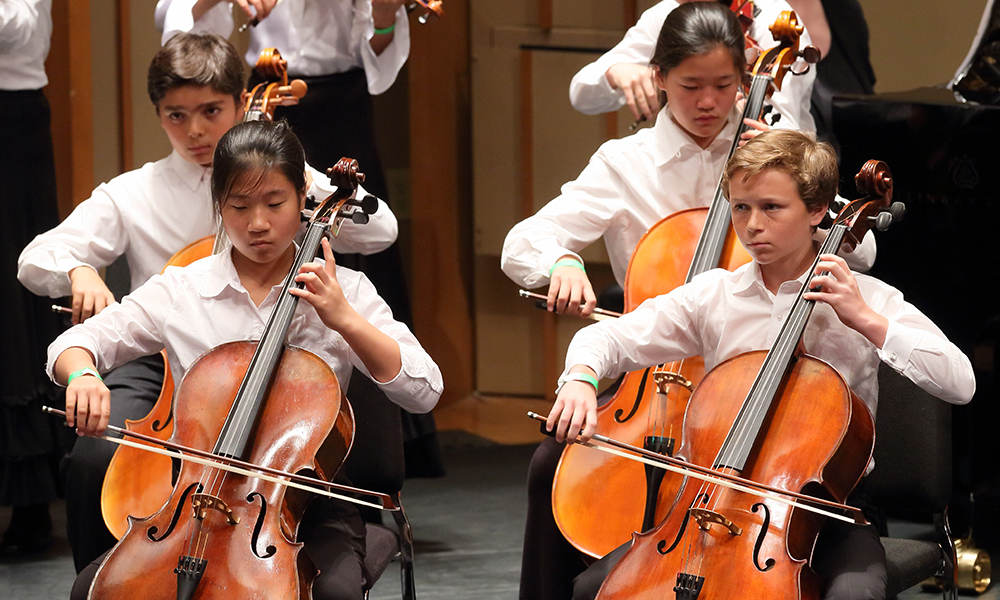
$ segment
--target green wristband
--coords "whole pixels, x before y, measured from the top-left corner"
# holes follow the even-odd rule
[[[383,35],[388,34],[393,32],[395,27],[395,23],[393,23],[389,26],[381,29],[377,28],[374,29],[374,33],[378,35]]]
[[[569,266],[577,268],[586,273],[585,267],[582,262],[574,258],[566,258],[557,261],[550,270],[550,277],[556,268],[565,266]]]
[[[96,377],[98,380],[103,381],[103,379],[99,373],[94,369],[88,367],[76,371],[70,374],[67,380],[67,386],[75,379],[80,376],[89,375]]]
[[[570,381],[579,381],[591,384],[594,388],[596,394],[599,390],[599,383],[597,378],[586,373],[570,373],[562,378],[559,388],[561,389],[564,384]]]

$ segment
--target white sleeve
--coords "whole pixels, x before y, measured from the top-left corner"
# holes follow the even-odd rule
[[[775,92],[767,101],[782,117],[774,124],[774,128],[796,130],[815,131],[815,124],[810,111],[812,90],[816,75],[815,65],[811,65],[807,73],[799,76],[789,72],[784,76],[781,89]],[[791,7],[783,0],[774,0],[766,4],[755,18],[751,30],[751,36],[762,49],[766,50],[775,46],[776,42],[769,29],[776,20],[782,11],[791,11]],[[811,39],[807,31],[803,30],[799,40],[800,49],[811,44]]]
[[[622,204],[624,183],[619,175],[604,159],[602,153],[598,151],[578,178],[562,186],[560,195],[541,208],[537,213],[514,226],[505,237],[501,257],[501,269],[510,279],[524,287],[533,288],[546,284],[552,267],[559,258],[570,255],[580,259],[578,252],[601,237],[608,228]]]
[[[40,234],[25,247],[18,259],[18,280],[33,293],[57,298],[71,294],[71,283],[67,273],[78,266],[87,266],[96,270],[110,264],[125,252],[128,246],[128,237],[121,212],[111,197],[106,184],[102,184],[61,223],[50,231]]]
[[[704,354],[701,342],[699,308],[710,304],[705,297],[714,291],[696,281],[665,294],[648,299],[633,310],[618,318],[604,320],[579,330],[568,347],[564,371],[560,380],[576,365],[584,365],[593,369],[600,378],[614,377],[623,372],[637,370],[690,356],[698,356]]]
[[[388,90],[395,81],[400,70],[407,60],[410,48],[409,22],[405,7],[401,6],[397,11],[392,40],[380,54],[376,55],[369,42],[375,34],[375,29],[371,11],[371,4],[369,0],[356,1],[351,34],[352,47],[362,60],[370,94],[378,95]]]
[[[337,237],[331,239],[331,249],[340,253],[354,253],[369,255],[385,250],[396,241],[398,234],[398,222],[392,210],[382,199],[378,199],[378,209],[369,216],[369,222],[365,224],[357,224],[347,218],[343,221]],[[325,174],[321,173],[307,163],[306,170],[312,174],[312,183],[307,192],[318,200],[325,199],[337,189]],[[368,193],[360,184],[356,194],[357,198],[364,198]]]
[[[372,378],[367,368],[352,349],[350,356],[351,362],[382,389],[390,400],[409,412],[418,413],[428,413],[436,404],[443,390],[443,381],[440,369],[406,326],[394,319],[388,306],[378,294],[374,286],[363,273],[358,273],[357,285],[344,289],[345,296],[350,304],[370,323],[397,342],[401,358],[401,369],[393,379],[387,382],[379,382]]]
[[[37,26],[39,18],[38,4],[41,0],[4,0],[0,5],[0,48],[4,51],[12,51],[27,44],[31,38],[33,32]]]
[[[869,293],[870,298],[866,298],[872,309],[888,319],[889,325],[883,346],[878,352],[880,358],[895,370],[905,376],[927,392],[949,403],[964,404],[970,401],[975,392],[976,384],[974,372],[967,356],[957,347],[918,309],[904,300],[902,294],[890,286],[882,284]]]
[[[154,16],[156,26],[161,32],[161,44],[164,44],[178,32],[214,33],[228,38],[232,32],[234,25],[231,4],[225,1],[220,2],[195,21],[191,10],[198,0],[158,0]]]
[[[653,54],[660,30],[666,17],[679,4],[674,0],[663,0],[644,12],[637,23],[627,31],[622,41],[602,56],[579,71],[572,79],[569,92],[572,106],[583,114],[597,114],[615,111],[626,104],[623,91],[612,88],[604,75],[613,64],[624,63],[648,65]]]
[[[172,300],[175,296],[175,279],[170,275],[171,268],[167,274],[155,276],[124,298],[121,303],[112,304],[83,323],[72,327],[56,338],[48,348],[47,374],[55,382],[53,369],[57,358],[68,348],[79,347],[88,350],[94,357],[98,371],[104,373],[135,359],[155,353],[164,348],[162,333],[163,327],[172,308]]]

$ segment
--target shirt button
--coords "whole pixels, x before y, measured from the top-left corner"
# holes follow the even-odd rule
[[[783,314],[779,314],[778,313],[777,318],[779,321],[783,320]]]

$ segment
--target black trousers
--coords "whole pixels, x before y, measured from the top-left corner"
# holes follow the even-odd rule
[[[580,553],[565,540],[555,523],[551,508],[551,488],[556,466],[563,446],[548,437],[536,450],[529,468],[528,494],[529,500],[519,596],[521,600],[535,599],[560,600],[593,600],[607,575],[631,546],[628,541],[586,569]],[[825,583],[824,600],[884,600],[887,581],[884,550],[880,542],[878,526],[859,527],[831,519],[826,522],[817,540],[812,567]],[[877,522],[877,517],[860,492],[852,495],[849,504],[862,507],[871,522]]]
[[[0,329],[0,448],[0,505],[20,507],[50,503],[59,493],[57,473],[59,459],[72,440],[56,418],[41,413],[41,405],[61,406],[61,395],[45,374],[46,348],[62,329],[57,317],[50,309],[51,299],[35,296],[18,282],[16,275],[18,255],[35,236],[56,226],[59,222],[49,105],[41,90],[12,91],[0,90],[0,113],[7,115],[0,138],[0,293],[3,299],[4,313]]]
[[[368,91],[365,73],[360,68],[347,72],[324,76],[303,78],[309,86],[307,93],[296,106],[278,107],[274,117],[287,120],[302,143],[309,163],[323,173],[343,157],[355,158],[359,164],[359,170],[365,174],[364,188],[391,205],[383,167],[376,144],[373,101]],[[413,329],[412,314],[399,245],[395,243],[386,250],[371,255],[337,254],[336,259],[339,264],[365,273],[392,311],[395,318]],[[433,414],[416,415],[402,411],[407,476],[443,476],[444,470]],[[376,387],[374,393],[384,396]],[[357,372],[351,377],[364,377]],[[364,397],[354,399],[363,402]]]
[[[307,509],[299,528],[298,541],[305,543],[305,550],[320,573],[313,585],[313,600],[362,600],[364,593],[374,582],[364,567],[365,548],[365,525],[355,505],[331,499],[321,498],[313,501]],[[87,565],[79,574],[72,587],[71,600],[86,600],[92,582],[106,555],[102,554]],[[209,569],[223,567],[222,559],[214,561],[209,557]]]
[[[76,442],[64,465],[66,484],[67,533],[78,573],[96,558],[108,551],[117,541],[104,524],[100,502],[104,477],[117,445],[93,437],[80,437]],[[111,393],[111,409],[110,424],[124,428],[126,420],[136,420],[145,417],[153,407],[162,387],[164,362],[158,353],[126,364],[109,373],[103,378]]]

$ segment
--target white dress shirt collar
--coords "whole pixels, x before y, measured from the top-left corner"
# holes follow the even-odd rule
[[[169,168],[177,173],[182,181],[187,185],[192,192],[198,191],[202,185],[206,185],[210,183],[212,168],[199,165],[191,162],[185,159],[175,150],[167,157],[167,164]]]
[[[669,106],[665,106],[657,117],[656,123],[652,127],[655,143],[654,165],[658,168],[668,164],[672,160],[681,158],[683,152],[692,153],[703,150],[715,153],[721,150],[727,153],[730,148],[742,113],[734,106],[729,115],[726,125],[711,143],[707,149],[702,149],[688,133],[673,118]]]

